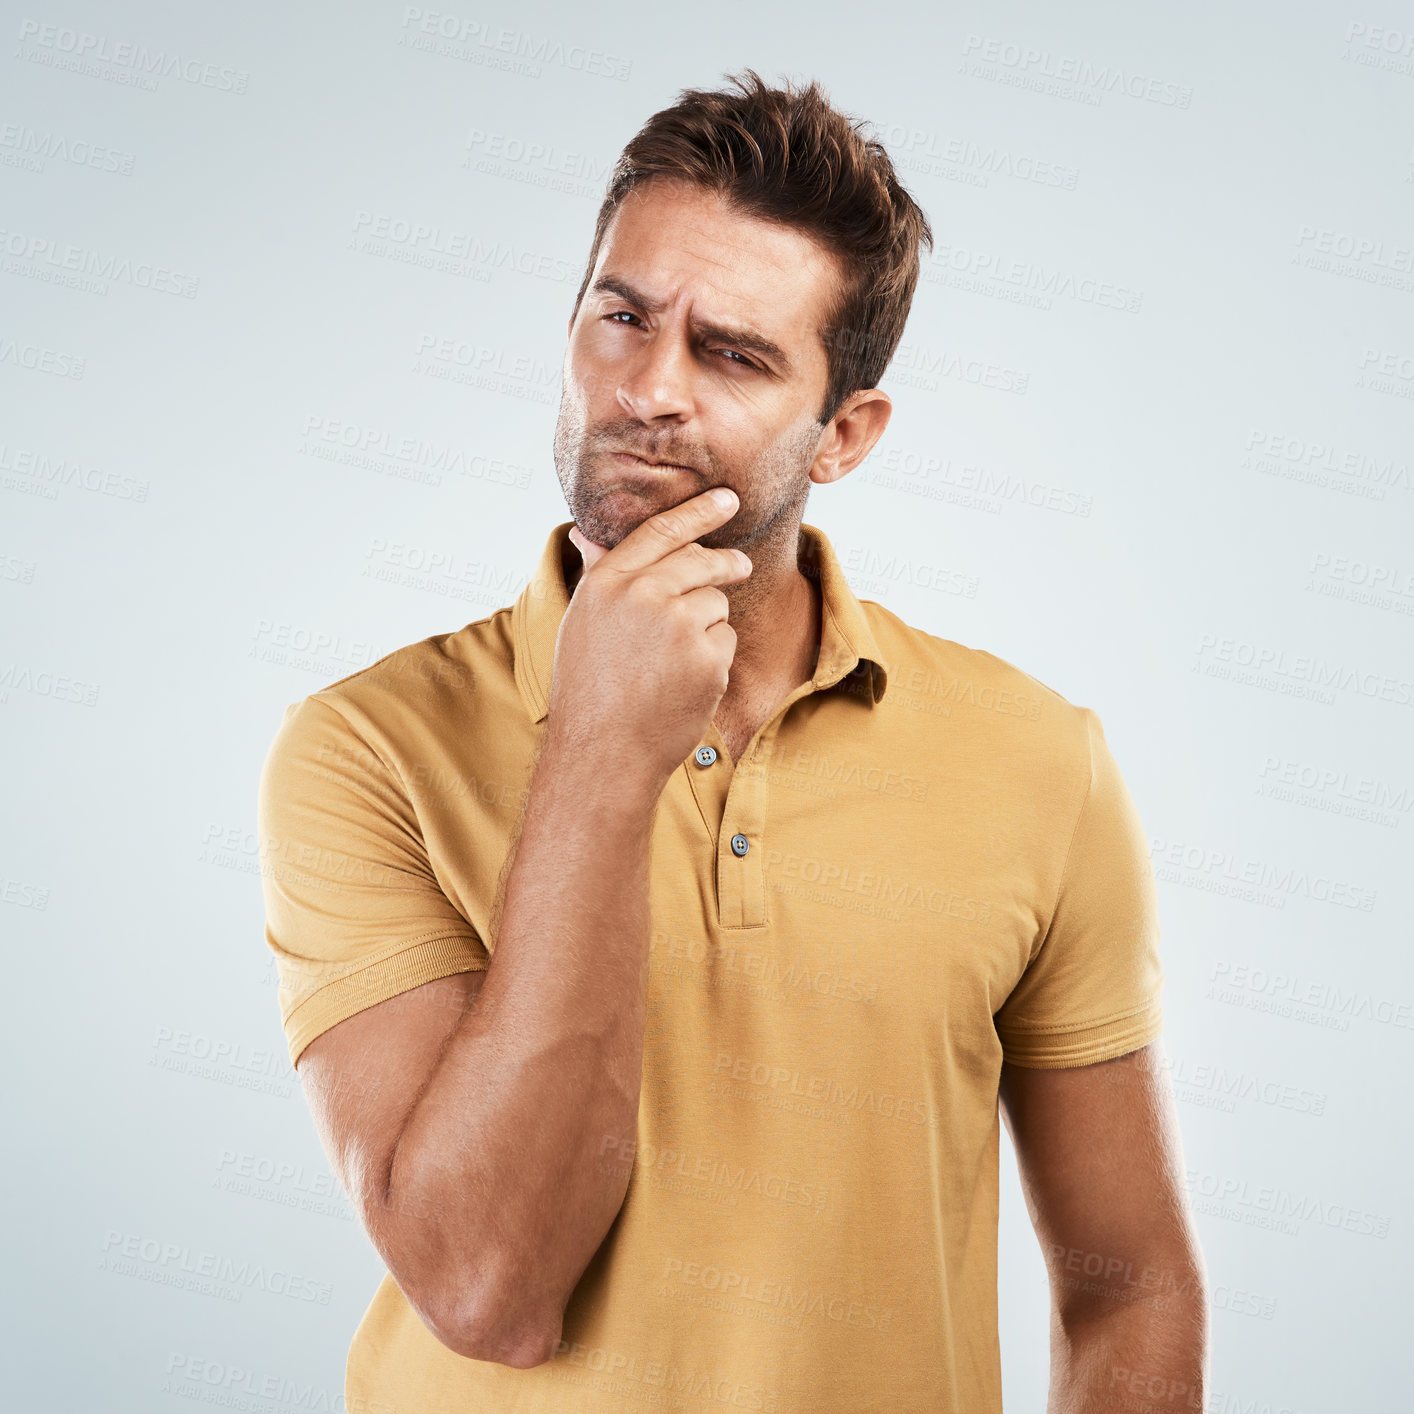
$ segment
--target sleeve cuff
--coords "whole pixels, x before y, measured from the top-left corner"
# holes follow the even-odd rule
[[[425,940],[339,977],[299,1001],[283,1021],[292,1068],[311,1041],[339,1022],[359,1012],[426,983],[461,972],[485,970],[489,963],[477,938],[468,934],[453,934]]]
[[[1003,1046],[1003,1059],[1008,1063],[1029,1068],[1048,1069],[1077,1067],[1111,1059],[1138,1049],[1159,1037],[1162,1031],[1162,1000],[1156,996],[1139,1007],[1101,1021],[1070,1026],[1029,1026],[1015,1023],[1000,1033]]]

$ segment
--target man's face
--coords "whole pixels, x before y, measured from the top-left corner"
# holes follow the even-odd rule
[[[629,194],[606,233],[580,307],[570,326],[554,449],[557,472],[573,519],[588,538],[610,549],[647,518],[719,484],[733,488],[741,503],[732,520],[701,538],[703,545],[749,548],[775,524],[800,520],[823,427],[817,420],[829,371],[819,332],[838,290],[839,268],[834,256],[808,235],[740,212],[722,199],[691,184],[657,178]]]

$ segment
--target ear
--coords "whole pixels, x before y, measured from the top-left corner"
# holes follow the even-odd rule
[[[883,433],[891,417],[893,403],[887,394],[877,388],[857,391],[849,396],[823,432],[810,472],[812,481],[825,484],[841,479],[865,459]]]

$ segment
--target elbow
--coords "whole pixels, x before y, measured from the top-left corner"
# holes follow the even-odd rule
[[[443,1346],[464,1358],[528,1369],[545,1363],[557,1353],[563,1325],[563,1303],[529,1288],[524,1274],[537,1268],[535,1263],[494,1254],[481,1233],[459,1232],[454,1236],[445,1222],[418,1223],[402,1231],[398,1242],[380,1219],[389,1209],[427,1219],[443,1216],[435,1205],[401,1196],[389,1200],[367,1219],[369,1233],[403,1294],[426,1328]],[[452,1250],[481,1254],[474,1263],[449,1260]]]
[[[556,1353],[562,1331],[563,1306],[548,1312],[544,1300],[533,1300],[522,1279],[517,1290],[513,1269],[503,1260],[480,1260],[469,1270],[465,1262],[448,1263],[449,1246],[484,1252],[486,1246],[473,1235],[453,1244],[444,1224],[421,1222],[394,1233],[386,1220],[390,1211],[426,1219],[441,1215],[426,1201],[391,1195],[390,1186],[384,1186],[382,1198],[364,1214],[365,1228],[403,1295],[427,1330],[445,1347],[461,1357],[526,1369],[545,1363]]]
[[[560,1342],[560,1326],[557,1321],[552,1327],[542,1323],[515,1328],[483,1322],[477,1322],[459,1332],[464,1347],[457,1352],[468,1358],[492,1362],[520,1369],[532,1368],[546,1363],[555,1355]]]
[[[475,1301],[454,1298],[433,1301],[415,1306],[424,1323],[441,1344],[464,1358],[501,1364],[514,1368],[526,1369],[544,1364],[556,1354],[562,1331],[562,1314],[550,1319],[528,1313],[515,1316],[513,1304],[505,1301]]]

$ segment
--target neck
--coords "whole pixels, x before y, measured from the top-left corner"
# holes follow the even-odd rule
[[[753,562],[753,572],[746,580],[722,587],[729,601],[729,621],[738,638],[723,707],[750,703],[763,696],[775,702],[813,675],[820,651],[822,605],[818,583],[801,570],[798,560],[799,526],[795,523],[775,544],[745,547]]]

